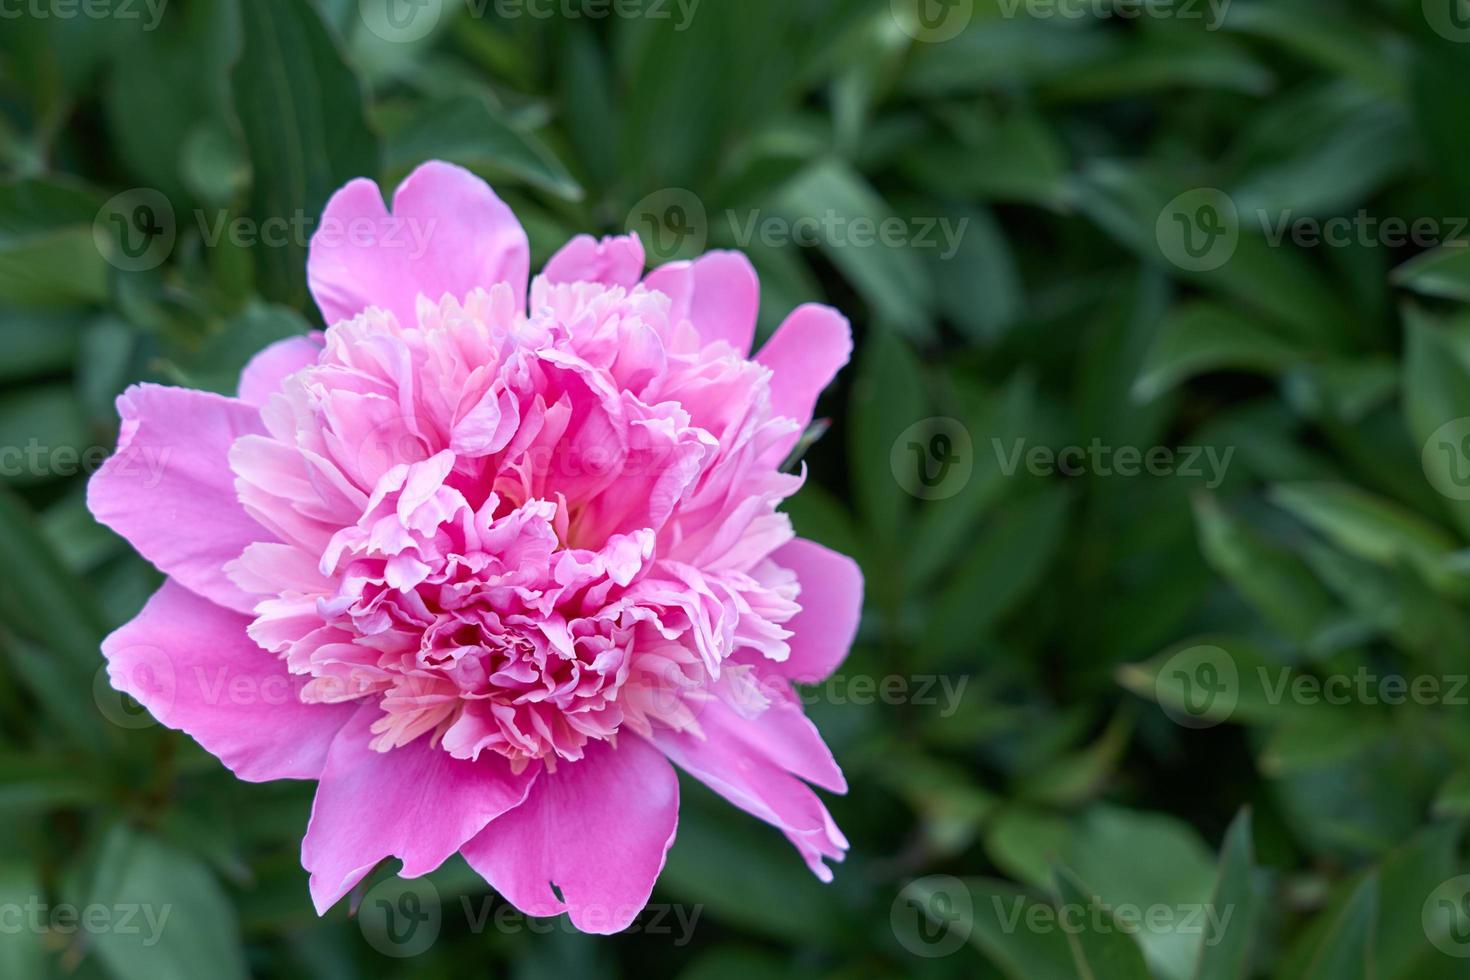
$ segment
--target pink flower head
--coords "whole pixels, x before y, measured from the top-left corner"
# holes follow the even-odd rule
[[[759,285],[747,260],[731,252],[664,266],[646,276],[638,238],[573,239],[528,287],[528,242],[513,214],[480,179],[454,166],[430,162],[401,184],[389,213],[374,182],[354,180],[333,197],[310,253],[309,282],[330,329],[266,348],[245,369],[237,398],[143,384],[122,395],[119,451],[90,483],[90,509],[170,577],[144,610],[103,644],[113,685],[139,699],[162,723],[188,732],[244,780],[319,780],[302,856],[318,911],[324,912],[390,855],[414,878],[459,852],[508,900],[531,915],[568,914],[579,929],[622,930],[645,904],[676,831],[678,792],[671,760],[734,804],[780,828],[824,881],[847,845],[809,783],[843,793],[844,778],[790,688],[831,674],[856,634],[863,582],[852,560],[796,537],[778,506],[803,480],[779,470],[851,347],[847,321],[826,306],[799,308],[752,360]],[[163,467],[144,484],[128,460],[144,448]]]

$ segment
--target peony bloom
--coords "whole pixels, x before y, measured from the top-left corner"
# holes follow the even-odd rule
[[[847,844],[809,784],[843,793],[845,780],[790,686],[830,675],[852,644],[861,605],[862,578],[852,560],[797,537],[778,506],[803,480],[780,469],[852,346],[846,320],[822,305],[799,308],[752,359],[758,280],[742,255],[719,252],[645,273],[638,238],[573,239],[529,286],[527,237],[511,212],[480,179],[456,167],[430,162],[401,184],[390,215],[374,182],[355,180],[332,197],[310,253],[308,281],[330,329],[266,348],[244,370],[237,398],[145,384],[122,395],[119,450],[90,482],[89,507],[169,577],[139,616],[104,642],[110,679],[167,725],[187,732],[243,780],[310,779],[319,783],[301,854],[317,910],[324,913],[389,856],[416,878],[458,852],[508,900],[532,916],[567,914],[580,929],[617,932],[644,906],[676,832],[678,795],[674,765],[785,834],[823,880]],[[163,464],[143,481],[138,453]]]

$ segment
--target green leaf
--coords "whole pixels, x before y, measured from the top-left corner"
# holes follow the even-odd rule
[[[1324,535],[1345,551],[1369,561],[1385,565],[1403,564],[1418,570],[1428,582],[1450,590],[1462,591],[1459,577],[1448,569],[1448,561],[1457,544],[1446,531],[1412,512],[1346,484],[1322,483],[1280,484],[1271,491],[1272,501]]]
[[[963,880],[971,896],[973,915],[969,942],[987,955],[1009,980],[1074,980],[1073,957],[1064,933],[1057,922],[1056,910],[1049,903],[1010,883],[990,878],[969,878]]]
[[[493,182],[520,181],[569,201],[579,201],[585,193],[552,151],[534,135],[514,126],[482,97],[464,95],[430,104],[415,106],[408,124],[389,136],[385,152],[387,169],[393,177],[401,177],[427,159],[444,159],[474,170]]]
[[[854,490],[863,523],[881,542],[892,543],[903,540],[912,501],[893,474],[890,463],[893,446],[905,430],[929,415],[923,369],[907,343],[894,333],[881,332],[870,338],[859,365],[850,406],[850,452]]]
[[[1355,890],[1352,897],[1333,923],[1312,958],[1302,980],[1372,980],[1372,938],[1377,927],[1379,903],[1378,876],[1370,873]]]
[[[85,191],[71,185],[39,180],[0,183],[0,304],[27,307],[54,307],[87,305],[107,298],[109,268],[103,252],[94,238],[94,222],[101,202]]]
[[[1196,303],[1175,308],[1167,315],[1147,356],[1133,389],[1133,396],[1141,402],[1147,402],[1197,375],[1224,370],[1277,373],[1299,361],[1305,355],[1302,350],[1281,338],[1253,318],[1216,304]]]
[[[999,507],[984,527],[970,556],[960,563],[948,585],[938,594],[931,609],[924,635],[925,662],[938,665],[944,657],[959,653],[1019,604],[1044,577],[1067,535],[1071,494],[1064,484],[1051,484],[1024,498]]]
[[[1107,906],[1068,869],[1058,866],[1055,870],[1055,886],[1063,906],[1083,911],[1083,926],[1066,932],[1078,974],[1086,980],[1151,980],[1143,955],[1136,940],[1122,928]],[[1100,927],[1094,921],[1094,910],[1101,913]]]
[[[330,195],[352,178],[377,175],[379,144],[365,122],[360,81],[344,61],[338,42],[330,35],[313,5],[305,0],[251,0],[240,5],[244,48],[231,77],[234,102],[249,149],[254,178],[250,214],[262,231],[267,221],[286,222],[288,228],[314,228]],[[292,230],[285,245],[262,233],[255,251],[262,288],[268,298],[301,307],[306,302],[305,273],[306,245]]]
[[[1398,285],[1425,295],[1470,302],[1470,249],[1464,241],[1441,246],[1424,253],[1398,267],[1393,274],[1393,281]]]
[[[1440,324],[1413,306],[1406,309],[1406,344],[1401,387],[1404,413],[1416,448],[1422,446],[1421,463],[1429,483],[1439,491],[1462,536],[1470,535],[1470,480],[1462,470],[1470,463],[1463,451],[1463,437],[1470,433],[1470,320],[1462,318]]]
[[[85,586],[63,567],[41,535],[36,518],[15,494],[0,488],[0,553],[25,556],[25,562],[0,562],[0,609],[4,609],[6,622],[57,652],[88,680],[99,663],[99,647],[106,630]]]
[[[5,940],[0,943],[0,975],[21,980],[40,978],[46,976],[43,936],[40,932],[31,929],[23,917],[17,930],[13,919],[5,930]],[[8,860],[0,863],[0,908],[6,909],[12,915],[26,916],[26,910],[36,903],[44,901],[44,892],[34,867],[29,864]]]
[[[225,892],[203,864],[157,839],[120,824],[110,831],[101,846],[93,872],[88,904],[113,909],[119,916],[132,907],[135,929],[107,929],[92,937],[95,952],[116,980],[196,980],[203,963],[217,980],[244,980],[248,975],[234,911]]]
[[[815,219],[820,223],[819,246],[879,318],[909,336],[922,339],[932,333],[931,293],[927,271],[916,249],[909,244],[909,232],[916,241],[918,232],[913,222],[899,217],[866,181],[841,161],[829,159],[810,166],[782,189],[775,205],[790,222]],[[902,242],[895,244],[892,235],[884,236],[883,228],[906,228]]]
[[[1215,888],[1210,900],[1211,923],[1219,922],[1218,929],[1213,924],[1201,939],[1197,968],[1193,980],[1248,980],[1257,922],[1263,903],[1254,883],[1254,864],[1251,815],[1247,808],[1237,816],[1227,832],[1222,849]]]
[[[1271,624],[1299,644],[1305,644],[1325,626],[1336,609],[1336,605],[1302,559],[1252,528],[1222,508],[1215,496],[1200,491],[1194,498],[1194,511],[1199,532],[1201,551],[1213,567]]]

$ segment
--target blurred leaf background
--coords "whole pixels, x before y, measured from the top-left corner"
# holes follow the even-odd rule
[[[1459,0],[1190,0],[1104,3],[1034,0],[29,0],[0,6],[0,977],[95,978],[496,976],[1232,978],[1427,980],[1470,976],[1470,890],[1461,832],[1470,797],[1470,309],[1470,92],[1470,8]],[[662,910],[613,940],[503,914],[484,885],[458,861],[430,878],[442,915],[414,958],[341,908],[318,921],[297,859],[312,787],[240,784],[184,736],[163,730],[107,687],[97,644],[156,588],[159,576],[86,513],[84,482],[116,441],[115,395],[140,378],[228,391],[247,357],[269,341],[321,325],[304,288],[305,245],[329,192],[359,174],[391,183],[428,157],[461,162],[490,179],[527,225],[537,266],[573,233],[638,230],[658,262],[715,246],[745,249],[762,276],[762,336],[801,301],[832,301],[854,319],[856,362],[822,402],[832,428],[807,454],[813,478],[790,506],[799,531],[860,558],[869,586],[860,642],[840,676],[808,701],[854,788],[831,806],[853,849],[829,887],[814,882],[779,835],[688,785],[678,840],[653,900]],[[115,910],[130,905],[172,915],[160,931],[121,928]],[[99,929],[53,914],[61,906],[113,910]],[[1046,927],[1058,908],[1104,909],[1075,928]],[[1169,912],[1158,928],[1124,929],[1129,908]],[[914,467],[955,457],[930,488]]]

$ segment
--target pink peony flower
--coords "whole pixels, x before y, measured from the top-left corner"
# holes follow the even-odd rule
[[[586,931],[621,931],[645,904],[675,834],[679,790],[671,761],[736,805],[781,829],[823,881],[848,846],[809,784],[844,793],[845,780],[790,686],[827,677],[848,653],[861,607],[862,577],[852,560],[797,537],[778,506],[803,480],[779,470],[851,347],[847,321],[826,306],[800,307],[752,360],[759,284],[742,255],[717,252],[645,274],[638,238],[573,239],[529,286],[527,237],[511,212],[480,179],[456,167],[430,162],[401,184],[390,215],[374,182],[355,180],[333,196],[310,253],[309,282],[330,329],[267,347],[245,368],[237,398],[146,384],[121,396],[119,452],[91,480],[89,507],[170,577],[138,616],[104,642],[111,680],[167,725],[188,732],[243,780],[314,779],[319,784],[301,855],[319,913],[334,905],[385,858],[400,858],[404,877],[427,874],[458,851],[509,901],[533,916],[563,913]],[[165,466],[145,483],[129,461],[140,450]]]

